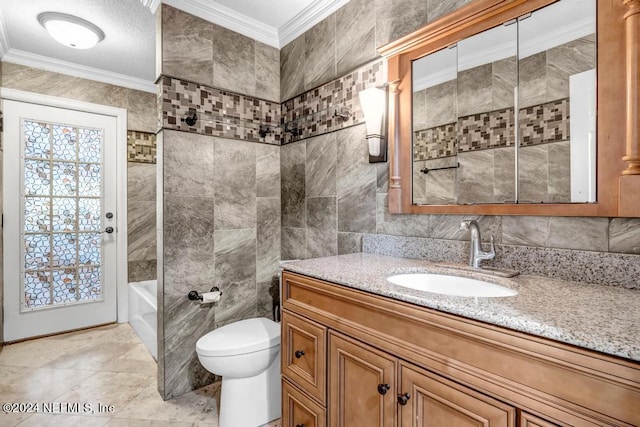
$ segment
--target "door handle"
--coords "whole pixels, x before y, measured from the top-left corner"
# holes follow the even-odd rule
[[[112,227],[106,227],[104,231],[102,232],[105,233],[110,234],[114,232],[114,228]]]

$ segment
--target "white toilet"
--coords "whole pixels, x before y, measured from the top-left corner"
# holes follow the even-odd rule
[[[280,348],[280,325],[266,318],[253,318],[229,324],[208,333],[199,339],[196,344],[197,355],[202,366],[210,372],[222,376],[219,427],[257,427],[281,417]]]

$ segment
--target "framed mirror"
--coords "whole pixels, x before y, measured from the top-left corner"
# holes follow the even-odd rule
[[[633,123],[625,119],[628,108],[624,101],[631,85],[637,86],[637,78],[627,78],[624,55],[638,46],[625,47],[625,6],[623,0],[475,0],[462,8],[408,36],[381,48],[380,52],[388,58],[390,91],[390,173],[389,210],[393,213],[428,213],[575,216],[640,216],[640,204],[627,188],[638,179],[625,179],[630,167],[625,140]]]

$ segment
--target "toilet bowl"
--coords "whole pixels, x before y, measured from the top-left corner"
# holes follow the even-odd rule
[[[200,363],[208,371],[222,377],[219,419],[219,427],[257,427],[281,417],[280,348],[280,325],[266,318],[253,318],[232,323],[210,332],[200,338],[196,344],[196,350]]]

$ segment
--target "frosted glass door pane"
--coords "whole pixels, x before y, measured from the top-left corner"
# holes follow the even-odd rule
[[[23,308],[29,309],[50,307],[62,304],[102,300],[102,219],[102,141],[104,132],[100,129],[80,128],[68,125],[23,120],[23,174],[24,178],[23,213],[23,241],[24,269],[23,279],[24,301]]]

